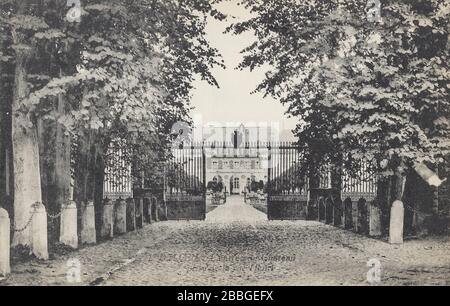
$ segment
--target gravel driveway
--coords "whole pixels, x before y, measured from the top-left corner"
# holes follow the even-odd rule
[[[450,244],[448,239],[433,239],[426,241],[411,241],[402,246],[393,246],[381,241],[371,239],[316,222],[308,221],[267,221],[266,215],[243,202],[241,197],[230,197],[226,204],[217,208],[208,214],[205,222],[186,222],[175,224],[180,229],[171,236],[148,249],[134,263],[110,278],[104,285],[119,285],[132,283],[142,285],[316,285],[367,285],[367,262],[371,259],[377,259],[381,264],[381,284],[450,284]]]
[[[231,197],[228,202],[209,213],[206,221],[171,221],[152,224],[135,233],[130,233],[107,242],[80,250],[47,262],[35,261],[13,267],[14,273],[0,284],[6,285],[23,284],[44,284],[71,285],[66,281],[67,262],[68,258],[75,258],[81,262],[81,284],[110,285],[369,285],[367,278],[367,262],[372,259],[381,262],[381,282],[372,285],[450,285],[450,237],[429,237],[423,240],[411,240],[400,246],[395,246],[313,221],[267,221],[264,214],[241,201],[240,197]]]

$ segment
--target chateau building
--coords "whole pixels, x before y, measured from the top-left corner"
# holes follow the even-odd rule
[[[270,127],[252,126],[245,126],[242,124],[238,126],[216,127],[208,127],[204,139],[211,145],[207,147],[206,178],[207,182],[214,181],[222,183],[227,192],[231,194],[240,194],[244,192],[246,188],[253,181],[259,182],[260,181],[267,182],[267,173],[268,151],[265,145],[268,142],[274,140],[274,129]]]
[[[206,174],[207,181],[213,181],[222,182],[228,193],[235,194],[239,194],[245,191],[245,188],[253,181],[260,181],[267,182],[267,169],[264,165],[264,161],[262,156],[258,156],[254,157],[250,156],[220,156],[222,157],[213,156],[208,159]]]

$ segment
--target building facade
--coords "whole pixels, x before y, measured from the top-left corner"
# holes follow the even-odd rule
[[[226,191],[231,194],[239,194],[243,193],[252,181],[262,181],[266,184],[268,171],[267,167],[268,159],[268,150],[264,144],[270,141],[273,137],[274,133],[270,128],[258,126],[245,126],[242,124],[237,126],[217,127],[208,127],[205,131],[204,141],[208,143],[206,150],[206,182],[214,181],[222,183]]]
[[[226,191],[232,194],[240,194],[244,192],[246,188],[253,181],[259,182],[260,181],[267,182],[267,167],[264,167],[264,162],[260,156],[213,156],[207,159],[207,163],[206,176],[207,182],[213,181],[222,182]]]

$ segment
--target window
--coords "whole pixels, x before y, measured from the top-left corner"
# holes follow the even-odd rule
[[[233,188],[235,189],[239,189],[240,187],[239,181],[240,181],[238,177],[234,178],[233,184]]]
[[[218,169],[223,169],[223,161],[221,160],[219,160],[218,165]]]

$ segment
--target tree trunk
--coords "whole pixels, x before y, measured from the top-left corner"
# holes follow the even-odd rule
[[[81,203],[87,201],[85,184],[86,185],[88,168],[87,163],[88,165],[88,149],[87,138],[85,134],[83,134],[78,137],[77,142],[77,153],[76,151],[77,166],[75,170],[74,195],[74,199],[77,203]]]
[[[32,122],[28,115],[24,113],[20,110],[24,99],[28,93],[28,86],[26,76],[26,72],[27,52],[19,49],[16,54],[15,85],[13,103],[12,126],[13,159],[14,175],[14,185],[15,189],[14,196],[14,222],[15,228],[21,228],[25,226],[31,217],[32,205],[37,202],[42,202],[40,177],[39,150],[36,125]],[[24,245],[22,246],[30,246],[31,242],[30,227],[21,232],[15,232],[12,246]]]
[[[53,158],[54,150],[54,129],[52,124],[39,118],[37,121],[37,129],[39,146],[41,185],[42,199],[43,203],[46,207],[48,212],[53,214],[55,212],[51,210],[51,200],[54,196],[54,187],[53,189],[54,181],[53,169],[54,161],[54,156]]]
[[[96,169],[96,160],[97,156],[96,151],[98,146],[95,142],[97,137],[93,131],[86,131],[84,135],[80,136],[78,140],[79,156],[79,164],[76,169],[77,173],[76,178],[76,188],[75,192],[78,201],[92,201],[94,198],[95,183]]]
[[[5,129],[6,125],[5,124],[6,118],[5,114],[6,114],[4,107],[7,102],[2,100],[6,98],[3,92],[2,71],[2,66],[0,62],[0,202],[0,209],[5,204],[3,203],[6,196],[6,170],[5,172],[6,166],[6,136]]]
[[[70,151],[71,147],[70,136],[66,134],[66,130],[61,124],[57,123],[56,128],[56,136],[55,169],[56,198],[55,201],[58,207],[67,202],[70,198],[71,171],[70,162]],[[65,100],[63,96],[59,94],[58,101],[58,114],[61,116],[65,114]]]
[[[440,208],[439,205],[439,187],[430,186],[430,187],[432,191],[432,210],[433,214],[438,215],[439,215]],[[439,177],[439,164],[437,164],[435,170]]]
[[[11,169],[12,171],[11,160],[11,113],[11,107],[13,96],[13,90],[12,86],[14,77],[14,63],[0,62],[0,139],[0,201],[1,201],[0,205],[8,211],[10,218],[13,218],[11,191],[12,187],[10,182],[12,176]],[[0,46],[1,50],[5,51],[4,38],[0,37]],[[3,35],[9,35],[9,33],[4,33]]]
[[[405,187],[406,179],[405,175],[399,171],[396,171],[393,180],[393,187],[392,198],[391,202],[393,202],[397,200],[402,201]]]

